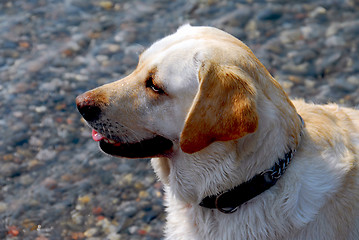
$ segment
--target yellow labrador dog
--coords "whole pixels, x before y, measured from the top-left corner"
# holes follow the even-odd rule
[[[312,105],[300,100],[291,101],[281,87],[254,55],[249,48],[236,38],[220,30],[209,27],[194,27],[186,25],[173,34],[155,43],[141,55],[138,65],[134,72],[123,79],[97,88],[78,96],[76,100],[79,111],[93,129],[93,139],[97,141],[104,152],[115,156],[133,158],[152,158],[153,168],[165,187],[168,217],[165,232],[166,239],[227,240],[240,239],[245,240],[286,239],[320,240],[359,239],[359,111],[334,105]]]

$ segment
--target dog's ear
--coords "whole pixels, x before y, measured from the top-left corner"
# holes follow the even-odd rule
[[[202,65],[199,71],[199,76],[200,86],[186,119],[182,133],[181,132],[180,146],[183,152],[188,153],[194,153],[201,150],[216,141],[227,141],[237,139],[255,131],[258,125],[258,117],[256,107],[256,92],[252,82],[249,80],[250,76],[244,72],[239,67],[233,66],[222,66],[212,63],[208,63]]]

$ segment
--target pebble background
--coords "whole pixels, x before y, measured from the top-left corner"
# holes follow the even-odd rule
[[[355,0],[320,0],[299,2],[294,0],[228,1],[220,0],[122,0],[117,1],[81,0],[1,0],[0,8],[0,239],[50,240],[105,239],[111,240],[128,239],[161,239],[164,221],[163,192],[147,160],[128,160],[109,157],[99,151],[96,143],[92,141],[90,129],[83,122],[75,107],[75,98],[78,94],[95,87],[121,78],[133,70],[136,65],[139,53],[154,41],[174,32],[177,27],[185,23],[216,26],[238,37],[248,45],[292,97],[299,97],[317,103],[337,102],[342,105],[354,107],[359,105],[359,3]]]

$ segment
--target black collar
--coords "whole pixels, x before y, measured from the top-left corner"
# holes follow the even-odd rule
[[[284,173],[293,157],[295,150],[290,149],[285,155],[284,158],[279,158],[272,168],[264,171],[256,175],[251,179],[230,190],[221,193],[217,195],[208,196],[203,199],[199,205],[206,208],[215,209],[215,208],[224,213],[233,213],[243,204],[257,196],[272,187]],[[304,122],[301,116],[298,117],[301,119],[302,124],[301,129],[301,134],[304,126]]]
[[[267,190],[275,184],[285,171],[290,162],[293,157],[294,150],[290,150],[283,159],[279,159],[271,169],[262,172],[256,175],[251,179],[228,191],[215,195],[209,196],[203,199],[199,205],[203,207],[208,208],[214,209],[215,208],[224,213],[232,213],[236,211],[242,204],[248,201],[262,193]]]

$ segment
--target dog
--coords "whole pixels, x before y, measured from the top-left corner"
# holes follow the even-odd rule
[[[334,104],[317,105],[298,100],[290,100],[282,88],[244,43],[227,33],[213,27],[194,27],[185,24],[172,34],[156,42],[140,55],[137,68],[127,77],[86,92],[76,98],[77,108],[92,129],[93,138],[104,152],[114,156],[130,158],[152,158],[151,163],[165,190],[167,219],[164,231],[165,239],[227,240],[231,239],[306,239],[320,240],[359,239],[359,111]]]

